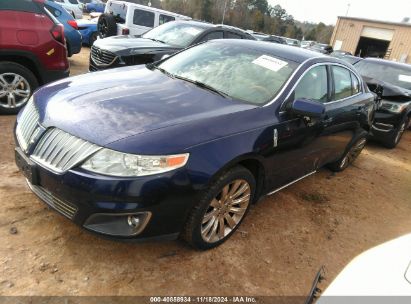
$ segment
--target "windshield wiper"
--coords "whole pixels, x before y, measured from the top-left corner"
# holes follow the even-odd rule
[[[164,41],[152,38],[145,38],[156,42],[158,42],[164,44],[166,44],[166,42],[164,42]]]
[[[166,69],[161,68],[154,63],[147,63],[146,66],[148,69],[152,70],[156,69],[163,73],[164,74],[172,78],[175,78],[175,75],[172,74],[165,70]]]
[[[228,95],[213,87],[209,85],[199,81],[194,80],[180,76],[174,74],[170,74],[172,75],[172,77],[189,82],[194,84],[197,86],[213,92],[225,98],[230,98]]]

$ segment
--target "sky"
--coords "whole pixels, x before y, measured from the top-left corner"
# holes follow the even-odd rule
[[[289,14],[293,15],[296,20],[304,22],[304,21],[315,22],[323,22],[327,24],[335,24],[337,20],[337,16],[345,16],[347,12],[348,4],[350,4],[349,9],[348,16],[353,17],[359,17],[386,21],[401,22],[404,17],[411,17],[411,0],[353,0],[281,0],[268,0],[269,4],[273,6],[277,4],[281,5]]]

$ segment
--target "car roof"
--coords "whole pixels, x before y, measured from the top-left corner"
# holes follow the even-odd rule
[[[366,62],[370,62],[382,65],[391,66],[393,67],[407,69],[411,71],[411,65],[409,64],[396,62],[378,58],[366,58],[361,61]]]
[[[264,53],[268,55],[272,55],[278,57],[298,63],[302,63],[307,60],[315,58],[330,58],[330,62],[342,62],[338,60],[331,59],[331,57],[308,50],[291,46],[280,44],[276,44],[264,41],[247,40],[235,39],[221,39],[217,40],[212,40],[207,43],[212,43],[227,44],[249,48],[257,50]]]

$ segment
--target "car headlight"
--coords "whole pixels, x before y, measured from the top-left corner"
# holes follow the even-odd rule
[[[189,158],[189,154],[184,154],[160,156],[149,156],[129,154],[123,153],[108,149],[102,149],[93,155],[81,165],[81,168],[93,172],[105,175],[121,177],[133,177],[144,176],[163,173],[177,169],[185,166]]]
[[[400,113],[405,109],[406,109],[409,104],[410,106],[410,102],[403,103],[397,102],[392,102],[384,100],[381,101],[380,109],[381,109],[394,113]]]

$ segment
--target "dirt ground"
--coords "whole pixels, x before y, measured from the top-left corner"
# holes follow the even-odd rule
[[[13,125],[15,116],[0,116],[1,141],[0,152],[0,278],[0,295],[237,295],[307,295],[315,274],[321,265],[325,265],[327,279],[321,286],[326,287],[350,260],[363,251],[378,244],[411,232],[411,131],[407,132],[398,148],[394,150],[388,150],[373,144],[369,145],[354,165],[341,174],[333,174],[326,169],[270,197],[265,198],[254,206],[237,233],[227,242],[218,248],[205,252],[196,252],[180,241],[127,244],[103,240],[84,231],[48,208],[29,190],[22,175],[18,171],[14,163]],[[85,47],[80,55],[76,55],[70,60],[73,74],[87,72],[88,51]]]

